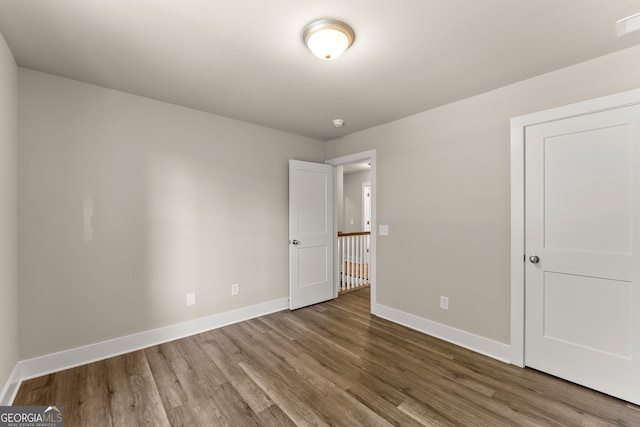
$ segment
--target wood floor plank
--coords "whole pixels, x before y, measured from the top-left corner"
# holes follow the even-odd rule
[[[294,426],[504,426],[640,426],[640,409],[636,406],[536,371],[514,367],[377,317],[370,314],[370,288],[343,294],[335,300],[294,311],[283,311],[153,347],[23,382],[14,401],[16,405],[64,405],[67,426]]]
[[[398,407],[401,411],[420,423],[420,425],[432,427],[451,427],[457,425],[448,420],[424,405],[412,399],[408,399]]]
[[[60,372],[58,378],[54,379],[53,386],[54,396],[67,396],[67,400],[64,402],[65,414],[69,413],[69,417],[80,419],[80,407],[82,400],[79,390],[83,389],[83,379],[86,378],[87,366],[85,365],[74,369],[70,369]],[[91,419],[99,421],[98,425],[108,425],[109,419],[100,419],[92,414]]]
[[[377,412],[390,423],[396,426],[400,425],[409,427],[425,425],[409,414],[401,408],[404,402],[396,406],[391,402],[380,392],[366,386],[358,384],[355,384],[347,390],[348,393],[363,404],[367,406],[372,410]]]
[[[310,391],[307,401],[326,420],[332,425],[341,422],[350,425],[386,426],[390,424],[373,411],[358,402],[349,395],[340,387],[334,383],[322,372],[318,372],[317,365],[313,363],[305,363],[299,359],[305,354],[301,352],[278,353],[279,346],[260,339],[261,337],[254,335],[241,325],[235,325],[236,327],[228,329],[228,333],[238,342],[251,342],[252,346],[243,350],[253,355],[253,360],[262,359],[267,361],[271,367],[271,371],[284,367],[289,371],[296,373],[288,378],[288,385],[296,387],[300,390],[306,390]],[[272,347],[271,351],[267,351],[268,345]]]
[[[106,363],[108,372],[111,415],[114,426],[140,425],[167,426],[169,424],[164,407],[150,369],[143,351],[139,351],[108,359]],[[75,418],[70,413],[69,418],[75,422]]]
[[[305,402],[311,401],[312,395],[311,391],[302,389],[297,384],[287,379],[293,375],[294,371],[278,365],[269,365],[265,366],[261,361],[254,361],[250,363],[241,362],[240,366],[259,386],[281,409],[296,425],[308,425],[327,426],[329,425],[312,405],[305,404]],[[296,402],[303,402],[303,404],[296,404]]]
[[[280,407],[274,404],[268,408],[262,411],[258,414],[263,426],[268,427],[295,427],[296,425],[280,408]]]
[[[161,345],[145,349],[145,352],[161,398],[166,411],[183,405],[188,399],[187,395],[171,366],[171,361],[165,350],[171,346],[167,345]]]
[[[107,366],[105,361],[100,361],[83,366],[86,370],[80,370],[79,380],[74,391],[78,403],[77,418],[82,425],[96,425],[101,424],[107,426],[113,425],[113,421],[109,406],[110,397],[109,390],[109,380]],[[94,420],[99,420],[98,424]]]
[[[194,401],[169,408],[166,411],[170,425],[176,427],[201,427],[208,426],[215,427],[223,425],[215,420],[207,413],[206,419],[198,402]],[[202,423],[205,418],[207,423]]]
[[[218,352],[215,340],[201,343],[202,350],[194,347],[190,352],[193,354],[201,352],[209,357],[213,354],[214,359],[209,359],[208,363],[212,363],[221,372],[226,372],[226,378],[237,390],[243,399],[256,415],[269,407],[273,406],[273,402],[239,366],[238,363],[246,358],[234,360],[230,358],[223,352]],[[209,369],[206,359],[199,366],[202,371],[206,371]],[[207,353],[206,349],[210,350]]]

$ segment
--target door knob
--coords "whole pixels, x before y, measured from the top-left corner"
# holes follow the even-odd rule
[[[534,264],[537,264],[540,260],[539,256],[533,255],[529,257],[530,262]]]

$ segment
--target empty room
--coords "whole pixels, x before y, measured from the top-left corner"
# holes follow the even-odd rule
[[[640,0],[401,0],[397,2],[259,0],[0,0],[0,426],[37,422],[51,426],[298,426],[575,426],[640,425],[640,10]]]

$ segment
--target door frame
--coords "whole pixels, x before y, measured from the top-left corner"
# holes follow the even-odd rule
[[[640,104],[640,89],[632,90],[525,115],[511,118],[511,250],[510,254],[511,276],[511,338],[510,342],[511,352],[511,363],[521,367],[525,366],[525,242],[525,133],[526,127],[548,122],[614,109],[626,106]]]
[[[377,299],[376,250],[376,237],[377,233],[376,228],[376,165],[376,149],[365,151],[327,160],[324,163],[334,166],[334,174],[335,172],[335,167],[352,163],[364,161],[369,161],[371,164],[370,172],[371,194],[371,224],[370,247],[370,258],[369,273],[371,294],[370,303],[371,304],[370,311],[372,314],[376,314]],[[338,296],[339,286],[339,273],[338,269],[339,263],[337,259],[338,254],[336,250],[334,262],[334,293],[336,298]],[[337,212],[334,208],[334,228],[334,244],[337,248]],[[334,198],[338,192],[334,189]],[[338,180],[334,179],[334,187],[337,181]],[[334,199],[334,207],[337,206]]]

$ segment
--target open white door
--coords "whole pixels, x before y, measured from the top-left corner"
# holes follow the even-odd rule
[[[526,336],[525,353],[526,365],[640,405],[640,106],[634,105],[544,123],[526,128]]]
[[[289,256],[290,306],[291,310],[328,300],[334,298],[334,280],[333,273],[334,251],[334,217],[333,194],[334,188],[333,179],[334,175],[333,167],[329,165],[290,160],[289,165]]]

